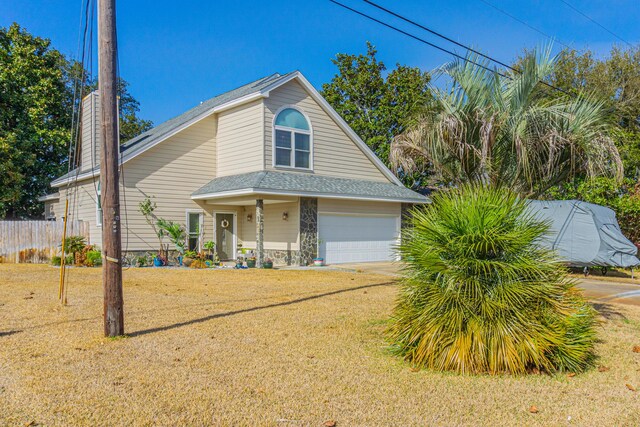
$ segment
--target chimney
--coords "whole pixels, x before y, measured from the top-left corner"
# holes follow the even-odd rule
[[[81,127],[80,171],[83,172],[99,167],[100,163],[101,131],[100,126],[101,122],[100,117],[100,105],[98,92],[94,91],[88,95],[82,100]]]

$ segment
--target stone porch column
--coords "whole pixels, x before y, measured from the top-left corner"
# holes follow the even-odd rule
[[[264,261],[264,204],[263,199],[256,199],[256,263],[256,267],[261,268]]]
[[[304,198],[300,197],[300,230],[299,228],[300,237],[299,264],[303,266],[310,264],[314,258],[318,256],[317,250],[318,244],[318,202],[317,198]]]

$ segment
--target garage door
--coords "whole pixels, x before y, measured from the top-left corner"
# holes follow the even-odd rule
[[[319,247],[320,257],[324,258],[326,264],[332,264],[354,262],[389,261],[396,258],[392,248],[396,245],[399,232],[399,216],[361,216],[341,215],[319,214],[319,236],[320,242]]]

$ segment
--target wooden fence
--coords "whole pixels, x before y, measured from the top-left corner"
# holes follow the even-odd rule
[[[0,262],[17,263],[44,263],[49,261],[52,256],[60,255],[60,247],[63,230],[63,221],[27,220],[25,221],[0,221]],[[89,223],[81,221],[68,221],[67,226],[67,236],[83,235],[89,244]]]

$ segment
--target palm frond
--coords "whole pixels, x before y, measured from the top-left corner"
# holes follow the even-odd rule
[[[407,265],[403,273],[402,286],[388,333],[394,350],[415,365],[437,370],[448,370],[463,373],[503,373],[522,374],[534,368],[551,372],[558,370],[581,371],[589,367],[593,359],[594,331],[594,312],[581,297],[554,253],[540,247],[538,241],[548,231],[548,224],[540,221],[528,210],[526,201],[512,191],[481,185],[463,185],[458,188],[435,194],[432,205],[412,211],[412,227],[405,232],[398,250]]]

